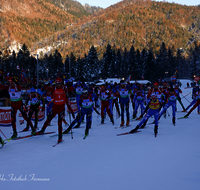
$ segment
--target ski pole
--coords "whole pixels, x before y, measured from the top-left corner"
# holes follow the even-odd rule
[[[191,103],[185,96],[181,97],[184,98],[190,103]]]
[[[71,114],[69,110],[69,114],[70,126],[71,124]],[[71,138],[73,139],[72,127],[71,130]]]
[[[8,142],[9,142],[9,140],[2,131],[0,128],[0,130],[1,132]]]
[[[183,98],[184,98],[190,94],[191,94],[191,92],[182,97]]]

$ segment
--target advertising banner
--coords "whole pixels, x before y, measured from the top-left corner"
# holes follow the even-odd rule
[[[11,126],[11,107],[1,107],[0,110],[0,126]]]

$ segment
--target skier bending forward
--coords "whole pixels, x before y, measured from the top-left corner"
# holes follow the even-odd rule
[[[159,114],[160,102],[157,97],[156,94],[152,94],[151,97],[150,101],[147,106],[145,112],[148,108],[148,111],[144,118],[143,119],[134,129],[129,132],[129,133],[133,133],[137,132],[137,131],[140,127],[144,127],[146,124],[149,118],[150,118],[153,114],[155,119],[155,123],[154,132],[156,138],[158,131],[158,120]]]

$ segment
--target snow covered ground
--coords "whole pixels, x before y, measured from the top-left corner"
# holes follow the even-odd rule
[[[176,120],[176,127],[172,123],[171,108],[169,108],[169,115],[166,119],[162,117],[159,123],[159,133],[155,139],[153,132],[153,125],[149,125],[139,133],[121,136],[116,136],[116,134],[128,131],[135,127],[139,121],[131,121],[131,127],[123,129],[115,129],[120,123],[120,119],[115,119],[115,127],[107,118],[104,125],[97,126],[100,122],[100,118],[94,112],[92,128],[88,137],[83,141],[85,126],[83,123],[79,129],[74,129],[73,140],[70,135],[64,135],[64,142],[55,147],[51,146],[57,142],[57,137],[49,137],[49,135],[31,137],[27,139],[9,141],[0,151],[0,187],[4,190],[37,190],[44,189],[53,190],[57,189],[84,190],[130,190],[134,189],[139,190],[196,190],[200,189],[200,130],[199,121],[200,115],[198,115],[196,110],[186,119]],[[0,127],[1,130],[10,138],[12,130],[11,127]],[[46,131],[55,131],[57,134],[57,120],[53,119],[53,126],[49,126]],[[182,85],[183,95],[188,94],[193,89],[185,89],[187,80],[184,80]],[[192,99],[190,94],[182,100],[186,107]],[[177,118],[182,116],[186,113],[177,112]],[[24,125],[16,127],[20,130],[24,128]],[[182,110],[178,102],[178,111]],[[19,133],[19,136],[26,135]],[[44,121],[39,124],[42,125]]]

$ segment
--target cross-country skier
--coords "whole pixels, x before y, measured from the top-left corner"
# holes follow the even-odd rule
[[[87,89],[83,89],[82,92],[82,94],[80,98],[79,102],[78,102],[81,108],[81,114],[78,114],[75,119],[71,124],[63,133],[63,134],[67,134],[77,122],[81,122],[83,117],[86,115],[86,124],[85,135],[86,137],[89,133],[89,129],[91,128],[92,120],[92,116],[93,108],[100,116],[100,114],[96,109],[94,106],[94,104],[92,98],[88,93],[88,91]]]
[[[114,126],[114,120],[109,108],[109,99],[111,96],[110,92],[107,90],[106,91],[105,85],[102,85],[101,91],[100,91],[101,107],[101,122],[103,125],[105,117],[104,116],[104,111],[106,108],[106,111],[108,114],[110,118],[110,120]]]
[[[185,109],[186,110],[181,100],[180,93],[182,93],[182,90],[180,89],[178,84],[175,84],[175,91],[177,95],[177,99],[181,106],[182,106],[184,112]]]
[[[164,113],[165,113],[167,109],[171,106],[172,106],[172,113],[173,115],[172,122],[175,126],[176,111],[175,113],[176,109],[176,105],[177,95],[174,89],[172,88],[170,88],[168,93],[165,92],[166,98],[167,98],[167,102],[163,109],[160,113],[159,116],[159,120],[163,114]]]
[[[163,102],[164,97],[162,92],[159,88],[159,84],[156,82],[155,81],[154,86],[152,89],[150,89],[147,95],[147,99],[149,99],[150,98],[152,93],[155,94],[156,94],[157,97],[160,103],[161,104],[160,109],[162,108]]]
[[[118,92],[119,94],[117,84],[115,81],[112,91],[113,93],[113,97],[112,108],[113,110],[114,104],[118,115],[117,119],[118,118],[120,117],[120,113],[118,101]]]
[[[131,91],[131,96],[130,94],[132,104],[133,112],[134,114],[135,107],[135,103],[136,99],[134,99],[135,95],[136,95],[137,91],[138,90],[136,86],[134,85],[132,90]],[[133,118],[133,117],[132,116],[132,118]]]
[[[142,118],[144,110],[144,105],[145,97],[144,92],[143,94],[141,90],[137,90],[137,94],[136,92],[134,99],[135,105],[135,107],[133,115],[133,119],[135,119],[137,114],[137,111],[140,105],[141,113],[141,114],[139,118]]]
[[[185,110],[181,111],[183,112],[187,112],[187,110],[197,102],[198,98],[198,91],[200,90],[198,86],[198,88],[196,87],[195,86],[195,90],[192,91],[192,97],[193,101],[187,106]],[[200,105],[198,105],[198,111],[197,109],[199,115],[200,113]]]
[[[42,112],[43,111],[45,111],[45,102],[43,98],[36,92],[35,88],[31,88],[29,96],[26,102],[25,101],[25,106],[27,106],[29,101],[30,101],[30,108],[28,114],[28,118],[31,120],[33,113],[35,114],[35,123],[34,127],[36,131],[37,128],[38,122],[38,115],[40,108],[40,100],[44,101],[43,102]],[[29,129],[29,125],[28,122],[26,128],[23,129],[23,131],[28,131]]]
[[[190,110],[184,117],[185,118],[187,118],[191,113],[194,109],[200,105],[200,88],[196,93],[196,97],[197,101],[196,102]]]
[[[62,84],[62,79],[58,77],[56,80],[56,86],[53,90],[53,107],[51,111],[48,115],[47,119],[44,124],[42,128],[37,134],[44,134],[44,132],[48,125],[54,117],[58,114],[58,133],[59,131],[58,139],[58,143],[62,142],[62,120],[65,114],[65,104],[67,104],[69,110],[72,114],[72,115],[74,119],[74,114],[71,108],[71,107],[68,102],[67,91],[67,89]]]
[[[124,124],[124,107],[126,111],[126,125],[128,126],[130,121],[129,108],[129,103],[130,99],[129,95],[129,91],[126,87],[125,81],[122,80],[120,83],[119,94],[119,101],[121,109],[121,122],[120,126],[123,126]]]
[[[11,119],[12,123],[13,135],[11,137],[12,139],[17,138],[16,121],[16,116],[18,109],[21,112],[22,116],[27,122],[29,125],[30,127],[31,125],[32,133],[36,132],[35,131],[35,130],[32,123],[30,119],[27,118],[26,112],[23,106],[23,104],[21,96],[21,86],[14,78],[10,78],[9,81],[10,85],[8,89],[8,90],[10,96],[11,104]]]
[[[159,113],[160,103],[159,99],[158,99],[156,94],[151,94],[150,100],[145,110],[145,113],[147,110],[147,113],[142,120],[134,129],[129,132],[129,133],[133,133],[137,132],[137,131],[140,127],[144,128],[149,118],[154,115],[155,121],[154,133],[156,138],[158,131],[158,121]]]
[[[76,99],[78,110],[80,110],[80,105],[77,103],[80,101],[80,97],[82,94],[82,92],[83,88],[87,88],[87,86],[83,84],[79,81],[77,83],[72,86],[75,88],[76,94]]]

